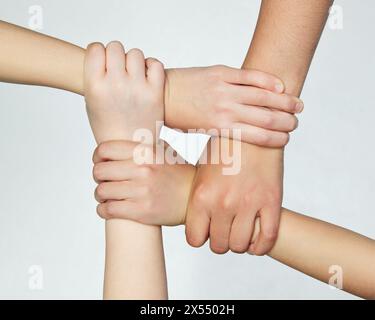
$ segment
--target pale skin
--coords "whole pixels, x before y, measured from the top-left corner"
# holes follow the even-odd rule
[[[155,129],[155,122],[164,118],[163,94],[164,86],[164,69],[161,63],[152,58],[145,61],[142,51],[134,49],[129,51],[125,59],[125,52],[123,46],[118,42],[111,42],[105,49],[103,45],[97,43],[89,46],[86,53],[84,79],[85,97],[89,119],[96,139],[98,143],[112,139],[131,139],[137,126]],[[112,220],[106,222],[106,254],[104,288],[104,299],[167,299],[167,292],[166,277],[161,230],[158,226],[147,226],[125,220]]]
[[[244,252],[248,250],[257,255],[262,255],[268,252],[276,242],[279,222],[283,188],[283,148],[268,148],[242,143],[242,153],[249,155],[242,163],[241,173],[233,176],[223,176],[216,165],[203,165],[199,167],[191,194],[186,223],[186,239],[193,246],[198,247],[204,244],[210,234],[210,248],[217,253],[224,253],[230,250],[234,252]],[[284,81],[287,93],[298,96],[301,91],[313,56],[328,15],[332,1],[327,0],[307,1],[285,0],[281,1],[263,0],[255,33],[242,68],[247,68],[267,71],[280,77]],[[249,244],[256,216],[260,218],[260,235],[255,243]]]
[[[164,94],[165,106],[165,117],[167,123],[178,125],[181,117],[184,118],[184,111],[190,111],[185,117],[193,122],[195,118],[200,120],[202,128],[220,128],[243,121],[247,128],[244,132],[252,143],[263,143],[281,146],[288,142],[288,132],[296,127],[297,121],[293,113],[302,111],[302,102],[297,98],[283,94],[284,86],[279,79],[259,71],[243,71],[223,66],[188,69],[175,69],[166,72],[167,78]],[[84,81],[85,50],[72,44],[0,21],[0,41],[6,44],[0,54],[0,81],[47,86],[58,88],[85,95],[89,101],[90,93],[101,92],[110,100],[109,94],[114,92],[103,90],[114,87],[103,81],[91,86],[90,81]],[[104,289],[104,297],[109,299],[126,298],[162,299],[167,297],[164,263],[160,228],[141,225],[130,221],[119,221],[113,220],[106,223],[106,267]],[[97,142],[109,139],[127,139],[131,133],[124,130],[124,125],[119,117],[114,116],[106,118],[100,108],[92,108],[88,103],[88,114]],[[210,121],[202,122],[201,114],[207,114]],[[231,122],[222,122],[223,116],[231,116]],[[201,96],[202,91],[221,94]],[[186,108],[189,104],[198,106],[198,110]],[[184,91],[178,87],[183,78]],[[249,85],[249,90],[245,91],[243,85]],[[189,123],[184,123],[185,129],[190,127]],[[268,104],[271,109],[267,110],[263,107]],[[189,96],[183,96],[182,92],[188,92]],[[117,68],[109,68],[116,73]],[[117,59],[108,59],[110,63]],[[248,122],[254,117],[254,123]],[[150,272],[150,265],[154,266]],[[255,124],[263,127],[254,127]]]
[[[105,219],[117,218],[130,219],[146,224],[157,225],[178,225],[185,223],[187,200],[185,194],[189,192],[195,168],[189,165],[157,165],[153,164],[135,165],[132,160],[133,151],[137,144],[129,141],[108,141],[99,146],[94,153],[94,175],[99,184],[100,191],[98,213]],[[282,209],[279,232],[274,246],[268,255],[278,261],[321,281],[328,283],[334,272],[341,268],[343,290],[366,299],[375,299],[375,240],[335,225],[300,214],[286,209]],[[133,184],[132,192],[137,192],[137,182],[141,181],[140,186],[148,188],[152,191],[135,198],[130,206],[128,202],[129,191],[122,183],[125,178],[127,183]],[[260,235],[260,221],[258,217],[255,222],[255,230],[249,242],[255,243]],[[150,203],[154,205],[155,210],[144,209],[143,203]],[[150,168],[147,175],[138,174],[137,170],[143,172],[144,168]],[[158,185],[165,186],[154,193],[153,190]],[[152,146],[143,146],[148,149]]]
[[[285,133],[284,135],[280,135],[278,136],[283,138],[278,138],[278,143],[275,143],[275,138],[269,137],[265,138],[264,134],[260,134],[259,136],[261,140],[259,140],[266,143],[263,143],[269,146],[283,145],[286,143],[287,139]],[[279,202],[279,198],[277,194],[273,189],[268,186],[264,186],[264,188],[259,190],[263,191],[267,189],[265,193],[267,197],[269,197],[271,193],[273,202]],[[276,173],[275,175],[271,174],[270,180],[280,180],[280,174],[277,174],[282,170],[278,169],[279,167],[280,162],[281,164],[280,158],[281,157],[277,157],[277,165],[274,170]],[[220,223],[216,223],[216,227],[217,226],[221,227],[217,230],[219,230],[218,234],[220,234],[220,238],[224,233],[224,238],[227,237],[227,221],[224,221],[225,226],[223,229],[220,225]],[[19,82],[32,83],[33,79],[31,82],[15,79],[11,77],[9,77],[9,81],[7,77],[6,79],[6,74],[7,68],[5,68],[5,81]],[[267,241],[263,241],[259,240],[261,243],[266,242],[271,243],[275,236],[271,231],[271,236],[269,239],[269,235],[266,231],[267,236],[265,236],[265,237]],[[63,79],[64,78],[64,74],[66,75],[69,70],[69,68],[65,69],[65,68],[61,70],[60,74],[58,74],[57,73],[58,79],[60,75]],[[294,110],[300,110],[300,107],[297,107],[298,105],[300,106],[300,102],[296,100],[297,101],[293,101]],[[264,231],[268,229],[266,227],[267,225],[266,220],[264,224],[266,226],[264,227],[261,228],[261,235],[258,239],[262,239],[262,238]],[[61,84],[57,83],[55,78],[52,82],[52,86],[59,87],[60,85]],[[268,158],[268,151],[264,158],[260,156],[257,157],[260,164],[260,159],[265,160]],[[70,77],[69,79],[65,79],[73,83],[73,84],[70,84],[66,87],[68,88],[74,85],[74,83]],[[268,203],[268,200],[272,198],[271,197],[262,200],[261,203]],[[77,88],[79,88],[79,81],[75,84],[77,85],[76,89],[70,90],[76,92]],[[256,168],[257,164],[254,165],[250,163],[249,168]],[[50,53],[52,52],[51,57],[55,54],[57,53],[53,49]],[[167,106],[168,104],[168,98],[166,98],[166,110],[168,110]],[[35,82],[33,83],[37,84],[48,85],[48,84]],[[27,71],[27,69],[19,69],[23,72]],[[65,54],[64,59],[69,60],[69,64],[70,63],[72,62],[68,59],[66,59],[66,55]],[[267,219],[268,218],[261,218],[261,222],[262,221]],[[168,116],[168,112],[166,112],[166,119],[168,119],[167,114]],[[280,185],[280,181],[277,181],[276,184]],[[48,60],[48,50],[45,52],[47,53],[47,57],[46,57]],[[210,177],[210,179],[212,179],[210,175],[206,175],[206,177]],[[261,217],[262,217],[262,211],[258,211],[261,215]],[[267,120],[268,126],[271,123]],[[220,128],[221,126],[220,124],[216,125]],[[255,141],[251,141],[249,142],[258,143]],[[218,74],[222,75],[222,69],[220,73]],[[213,78],[217,77],[217,72],[215,72],[216,76]],[[272,161],[270,161],[270,166],[272,165]],[[9,42],[10,38],[6,38]],[[255,194],[253,198],[257,198]],[[242,101],[236,101],[236,103],[240,102]],[[256,177],[255,182],[258,178],[259,177]],[[263,179],[262,181],[266,181],[267,180]],[[229,200],[229,205],[231,201],[232,200]],[[280,141],[284,141],[281,144]],[[215,193],[220,195],[220,191],[219,193]],[[259,250],[257,253],[260,254]],[[78,53],[78,48],[77,50],[77,55]],[[276,121],[271,121],[272,123]],[[5,50],[5,54],[7,53]],[[215,174],[211,175],[215,176]],[[260,178],[264,178],[264,177],[260,177]],[[27,49],[26,51],[23,52],[27,52]],[[261,193],[260,191],[257,192]],[[262,225],[263,226],[263,222]]]
[[[164,92],[165,112],[165,123],[169,126],[185,130],[192,129],[203,129],[242,128],[242,140],[255,144],[272,147],[277,146],[284,146],[288,141],[288,133],[297,127],[298,122],[294,114],[302,111],[304,105],[300,99],[283,93],[284,86],[281,80],[269,74],[255,70],[244,70],[232,68],[225,66],[212,66],[210,67],[171,69],[166,69],[166,84]],[[4,44],[0,53],[0,81],[16,83],[47,86],[66,90],[79,94],[84,95],[83,71],[85,50],[67,42],[32,31],[24,28],[0,21],[0,41]]]

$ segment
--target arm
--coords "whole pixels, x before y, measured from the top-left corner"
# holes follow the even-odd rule
[[[343,290],[365,298],[375,298],[375,241],[341,227],[293,212],[286,209],[282,209],[279,233],[274,246],[270,252],[269,256],[297,270],[326,283],[332,275],[329,271],[330,266],[336,265],[342,268],[343,274]],[[113,200],[117,197],[124,198],[126,194],[126,188],[118,183],[126,178],[126,172],[134,172],[144,169],[144,166],[135,166],[125,161],[132,157],[134,145],[124,141],[105,142],[105,149],[97,148],[94,155],[94,175],[99,184],[98,188],[102,190],[101,195],[97,198],[100,203],[98,213],[104,218],[131,219],[145,224],[174,226],[184,224],[186,220],[186,209],[188,201],[188,195],[192,184],[195,168],[188,165],[149,165],[152,169],[147,176],[141,176],[135,180],[136,185],[146,186],[151,189],[136,204],[136,209],[131,211],[126,201],[115,201],[108,203],[102,200]],[[255,234],[249,235],[252,243],[256,241],[260,227],[259,219],[255,219]],[[142,203],[151,203],[152,211],[148,210],[142,207]],[[112,185],[101,181],[110,181],[116,183]],[[103,162],[104,158],[109,162]]]
[[[243,65],[244,68],[253,68],[270,72],[279,76],[285,82],[286,92],[298,96],[302,89],[312,59],[328,16],[329,9],[333,1],[329,0],[322,0],[314,1],[304,0],[300,1],[288,0],[281,1],[263,0],[261,7],[255,32],[250,47]],[[261,235],[251,249],[253,253],[262,254],[268,251],[272,247],[279,220],[275,206],[274,210],[261,214]],[[275,172],[275,176],[283,176],[283,149],[266,150],[260,147],[254,147],[253,156],[263,161],[264,157],[268,158],[269,170]],[[282,179],[275,180],[276,194],[282,195]],[[274,237],[268,237],[268,232]]]
[[[143,54],[140,50],[130,50],[126,56],[122,45],[117,42],[112,42],[105,48],[99,43],[88,46],[84,71],[85,79],[84,83],[87,111],[94,134],[98,143],[113,139],[132,139],[136,128],[150,129],[155,137],[155,123],[162,120],[164,115],[163,97],[164,79],[164,68],[159,62],[149,59],[145,62]],[[160,226],[148,226],[130,221],[113,219],[106,222],[106,258],[104,288],[104,299],[167,299],[167,287],[161,230]],[[144,65],[147,64],[147,76]]]
[[[282,93],[284,89],[282,82],[274,76],[255,70],[243,70],[222,66],[212,66],[210,67],[174,69],[166,70],[166,81],[164,93],[165,109],[165,121],[167,125],[186,130],[195,128],[209,130],[213,129],[218,130],[225,128],[232,129],[240,122],[243,128],[242,139],[250,143],[272,146],[285,146],[287,133],[295,129],[297,122],[296,117],[292,113],[300,111],[295,109],[298,99]],[[83,78],[83,67],[85,50],[72,44],[15,25],[0,21],[0,41],[3,45],[0,54],[0,81],[7,82],[47,86],[66,90],[83,95],[84,91]],[[267,106],[281,110],[271,124],[268,120],[270,112],[262,106]],[[264,144],[261,135],[265,135],[270,138]],[[266,98],[263,92],[269,92]],[[218,135],[221,133],[217,131],[212,133]]]
[[[338,226],[296,213],[283,208],[282,212],[279,233],[277,240],[273,249],[269,252],[269,256],[291,267],[323,282],[328,283],[329,279],[332,275],[329,271],[330,267],[336,265],[342,268],[343,275],[343,290],[366,299],[375,299],[375,241],[364,236]]]
[[[201,246],[207,239],[209,234],[211,248],[214,252],[223,253],[229,250],[236,252],[246,252],[250,246],[251,252],[260,255],[267,253],[272,247],[277,237],[283,189],[283,149],[273,149],[242,143],[241,150],[241,155],[234,155],[241,159],[241,170],[239,174],[229,177],[223,175],[218,165],[202,165],[198,170],[188,210],[186,229],[187,241],[193,246]],[[328,15],[328,11],[331,1],[325,0],[312,1],[306,0],[297,1],[291,0],[275,1],[263,0],[257,26],[253,40],[244,63],[244,68],[252,68],[269,72],[280,77],[285,83],[287,93],[299,95],[321,33]],[[260,235],[255,243],[249,245],[256,215],[260,217],[261,224]],[[220,142],[211,139],[211,149],[219,148]],[[262,138],[268,139],[267,135]]]
[[[276,1],[268,0],[263,0],[261,7],[255,32],[249,49],[243,65],[244,68],[253,68],[270,72],[278,76],[283,80],[287,92],[297,95],[301,93],[306,76],[322,32],[328,17],[329,9],[334,0],[319,0],[315,1],[303,0],[299,1],[291,0]]]
[[[167,292],[162,243],[162,239],[160,227],[143,225],[130,221],[113,221],[106,222],[106,260],[104,290],[104,298],[126,298],[159,299],[167,297]],[[82,95],[84,91],[84,64],[85,50],[72,44],[10,24],[0,21],[0,40],[3,44],[0,56],[0,81],[47,86],[71,91]],[[109,127],[112,131],[107,130],[93,126],[93,130],[99,143],[105,139],[124,138],[124,123],[112,123]],[[101,120],[110,122],[112,120],[101,117]]]
[[[0,55],[0,81],[52,87],[66,90],[83,95],[83,71],[85,50],[70,43],[8,23],[0,21],[0,41],[2,44]]]

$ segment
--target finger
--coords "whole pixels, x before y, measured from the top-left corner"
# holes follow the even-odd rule
[[[132,49],[127,52],[126,57],[126,69],[129,75],[135,78],[140,79],[145,79],[146,74],[145,73],[145,60],[143,52],[139,49]]]
[[[128,181],[122,181],[118,182],[104,182],[99,184],[95,190],[94,196],[97,201],[101,203],[110,200],[117,200],[134,199],[140,193],[138,189],[134,184]]]
[[[258,238],[260,231],[260,218],[258,217],[256,217],[254,224],[254,229],[250,243],[251,244],[255,243],[257,238]]]
[[[251,213],[249,210],[246,212],[237,214],[232,224],[230,233],[229,246],[230,250],[237,253],[243,253],[247,251],[250,245],[251,238],[253,233],[254,219],[256,214],[255,212]]]
[[[259,235],[254,243],[250,245],[249,251],[256,255],[264,255],[268,253],[273,247],[276,241],[277,237],[280,219],[280,208],[269,208],[265,207],[259,211],[260,221],[260,231]]]
[[[96,148],[93,155],[93,163],[96,163],[111,160],[126,160],[132,158],[135,148],[151,148],[153,147],[143,144],[142,146],[139,142],[135,142],[126,140],[115,140],[111,141],[101,142]]]
[[[124,75],[126,72],[125,66],[126,60],[125,51],[123,46],[121,42],[117,41],[113,41],[109,43],[108,42],[106,49],[106,66],[107,74],[118,75]]]
[[[273,75],[261,71],[255,70],[238,69],[234,68],[230,68],[230,72],[228,74],[227,81],[236,84],[249,85],[280,93],[284,92],[285,88],[284,84],[280,79]]]
[[[224,214],[216,214],[212,216],[210,224],[210,230],[209,234],[210,238],[210,247],[212,251],[218,254],[222,254],[226,253],[229,249],[229,242],[231,226],[234,218],[234,214]]]
[[[147,78],[150,82],[156,86],[160,87],[164,87],[165,76],[164,67],[162,63],[158,60],[154,58],[147,58],[146,60],[147,74]]]
[[[98,183],[105,181],[120,181],[134,179],[141,175],[138,172],[141,168],[130,159],[126,160],[101,162],[95,164],[93,168],[93,176],[94,180]]]
[[[271,108],[291,113],[298,113],[302,112],[303,108],[303,102],[299,98],[286,94],[280,94],[269,91],[266,90],[248,86],[232,86],[233,94],[237,96],[238,100],[241,104],[250,105],[254,105]]]
[[[106,57],[104,45],[100,43],[96,42],[88,45],[85,56],[84,66],[85,72],[84,71],[85,77],[85,82],[99,78],[104,76],[105,74]]]
[[[194,247],[200,247],[207,241],[209,233],[210,219],[208,215],[205,210],[201,209],[197,210],[199,208],[194,208],[194,206],[189,205],[187,212],[186,221],[186,225],[185,229],[186,239],[189,244]]]
[[[242,123],[235,123],[232,128],[240,131],[241,135],[241,139],[238,139],[238,135],[234,135],[234,131],[230,132],[233,139],[241,140],[241,141],[256,145],[265,147],[280,148],[285,146],[289,141],[289,135],[288,133],[269,130]]]
[[[233,109],[237,121],[266,129],[285,132],[290,132],[296,129],[298,125],[298,120],[296,116],[292,114],[285,112],[270,109],[262,107],[242,105],[236,105]]]
[[[97,212],[100,217],[104,219],[128,219],[138,221],[139,215],[141,211],[137,203],[130,200],[124,200],[120,201],[109,201],[104,203],[100,203],[97,207]]]

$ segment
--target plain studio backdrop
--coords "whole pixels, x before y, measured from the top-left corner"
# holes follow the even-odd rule
[[[93,192],[91,157],[95,144],[86,116],[83,98],[67,92],[46,88],[0,84],[0,298],[101,299],[104,261],[104,222],[96,216]],[[343,25],[334,21],[326,27],[310,70],[302,96],[305,102],[305,111],[300,117],[300,125],[286,149],[284,207],[349,228],[370,237],[375,237],[374,201],[375,181],[374,122],[375,110],[374,106],[375,40],[373,36],[375,4],[370,0],[357,1],[343,0],[335,2],[343,12]],[[54,1],[0,0],[0,19],[27,27],[33,26],[33,14],[42,8],[42,32],[85,47],[91,41],[121,40],[127,49],[141,47],[147,56],[157,56],[168,67],[200,66],[222,64],[239,67],[244,59],[256,22],[260,1],[197,1],[138,1]],[[170,299],[290,299],[352,299],[351,295],[333,289],[269,258],[235,254],[215,255],[205,246],[199,249],[190,248],[185,242],[184,227],[164,228],[164,238]]]

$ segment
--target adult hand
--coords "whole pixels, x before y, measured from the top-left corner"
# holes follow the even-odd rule
[[[294,130],[297,126],[298,122],[294,114],[302,111],[304,105],[300,99],[283,93],[284,89],[282,81],[274,76],[257,70],[243,70],[218,65],[220,66],[174,69],[166,69],[165,101],[165,121],[168,126],[184,130],[193,129],[217,130],[226,129],[241,129],[241,140],[253,144],[270,147],[281,147],[287,144],[290,131]],[[235,137],[230,130],[230,137]],[[215,135],[214,131],[207,134]]]
[[[188,208],[186,227],[186,237],[189,244],[195,247],[203,245],[209,237],[211,250],[216,253],[226,253],[229,249],[240,254],[248,250],[260,256],[271,250],[277,236],[281,206],[282,193],[283,159],[281,150],[262,148],[249,144],[241,143],[241,153],[234,152],[234,161],[240,161],[240,170],[237,174],[229,175],[223,175],[223,169],[229,167],[222,163],[216,164],[204,164],[199,166],[194,183]],[[217,153],[224,138],[213,138],[207,156]],[[260,234],[255,243],[250,243],[253,232],[254,222],[258,216],[260,220]],[[231,144],[235,141],[227,141]]]

